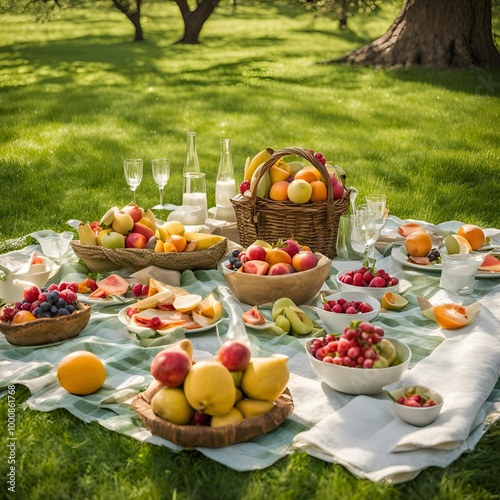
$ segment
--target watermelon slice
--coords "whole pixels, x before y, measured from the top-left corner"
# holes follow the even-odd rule
[[[125,295],[129,288],[129,283],[125,279],[118,275],[112,274],[105,278],[96,282],[97,286],[97,290],[104,291],[107,295],[120,296]]]
[[[500,259],[499,259],[492,255],[487,255],[484,260],[482,264],[479,268],[479,270],[496,272],[500,272]]]

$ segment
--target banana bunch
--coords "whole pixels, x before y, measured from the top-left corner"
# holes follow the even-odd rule
[[[274,149],[270,147],[267,147],[255,155],[251,161],[248,157],[244,170],[244,180],[251,181],[257,168],[270,158],[270,156],[274,153]]]

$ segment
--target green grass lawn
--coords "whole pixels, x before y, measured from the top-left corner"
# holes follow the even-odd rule
[[[436,223],[455,219],[488,227],[500,227],[499,144],[498,140],[500,71],[381,70],[317,64],[348,52],[383,33],[396,16],[397,4],[370,18],[354,17],[347,31],[339,32],[336,23],[275,1],[233,8],[225,1],[203,28],[200,46],[173,45],[182,33],[181,16],[175,4],[163,2],[144,6],[143,20],[146,42],[132,44],[133,26],[116,10],[68,11],[47,24],[36,24],[28,17],[3,15],[0,36],[0,251],[5,252],[25,243],[15,239],[39,229],[68,230],[67,219],[96,220],[112,205],[125,205],[132,197],[123,177],[122,159],[135,156],[145,159],[145,174],[136,199],[143,208],[158,204],[158,192],[149,169],[152,158],[166,156],[172,159],[172,173],[165,200],[180,205],[186,132],[197,131],[200,166],[208,175],[209,204],[213,206],[220,138],[231,138],[236,176],[241,182],[245,160],[265,147],[300,146],[320,151],[347,171],[349,185],[357,187],[361,198],[370,192],[386,192],[391,213],[403,218],[423,219]],[[445,470],[430,468],[413,481],[399,486],[379,485],[355,478],[343,468],[297,453],[260,472],[236,473],[190,450],[176,455],[162,448],[142,444],[94,425],[86,425],[63,410],[45,414],[26,410],[19,414],[17,433],[23,451],[17,466],[19,497],[28,498],[280,498],[467,498],[482,499],[499,498],[500,425],[494,425],[471,455],[464,456]],[[7,405],[4,397],[0,399],[1,417],[6,419]],[[26,389],[18,387],[19,403],[29,397]],[[6,461],[0,467],[4,477]]]

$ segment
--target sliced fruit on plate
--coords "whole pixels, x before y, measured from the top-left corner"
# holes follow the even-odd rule
[[[131,317],[131,324],[135,326],[150,328],[157,330],[163,330],[171,328],[180,327],[187,329],[194,329],[199,328],[199,325],[192,320],[191,315],[177,311],[167,311],[155,309],[147,309],[135,314]]]
[[[437,322],[440,327],[444,329],[457,329],[467,325],[473,322],[479,312],[480,308],[479,302],[476,302],[467,306],[454,303],[441,304],[434,306],[426,299],[422,297],[417,297],[420,308],[423,315],[430,320]]]
[[[222,314],[222,305],[220,301],[219,302],[211,292],[200,302],[196,308],[192,310],[192,314],[193,320],[201,326],[209,326],[213,324],[219,320]]]
[[[247,311],[246,311],[242,314],[242,318],[245,323],[252,325],[257,325],[264,324],[266,321],[265,317],[261,314],[257,306],[255,306]]]
[[[101,280],[95,281],[98,288],[97,290],[101,290],[105,292],[109,295],[113,295],[118,296],[125,295],[129,288],[129,284],[127,280],[116,274],[112,274]]]
[[[182,312],[187,312],[191,311],[197,307],[202,301],[202,296],[197,294],[188,294],[184,295],[177,296],[174,300],[173,305],[176,310]]]
[[[411,234],[415,232],[426,232],[424,228],[422,228],[419,224],[415,223],[409,223],[399,226],[397,229],[398,233],[402,236],[406,238],[409,234]]]
[[[174,293],[170,290],[165,290],[155,294],[151,296],[137,302],[134,307],[141,310],[145,309],[156,308],[160,304],[172,304],[174,300]]]
[[[465,237],[455,234],[451,234],[453,235],[448,235],[443,238],[443,242],[449,254],[453,255],[454,254],[458,254],[469,253],[472,249],[470,244]]]
[[[484,260],[480,267],[478,268],[479,270],[496,272],[500,272],[500,259],[499,259],[492,255],[487,255]]]
[[[395,311],[403,309],[409,302],[401,295],[396,293],[388,292],[382,296],[381,304],[384,309],[391,310],[395,310]]]

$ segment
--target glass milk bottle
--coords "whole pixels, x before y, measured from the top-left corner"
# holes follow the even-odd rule
[[[220,159],[216,182],[216,187],[215,191],[216,197],[216,219],[232,222],[236,221],[235,213],[232,205],[230,199],[236,195],[236,182],[234,177],[234,173],[231,150],[231,139],[220,139]]]
[[[183,170],[183,174],[190,172],[201,172],[198,158],[196,144],[196,132],[188,132],[186,140],[186,153],[184,165]],[[185,179],[184,181],[183,188],[183,192],[185,192]]]

